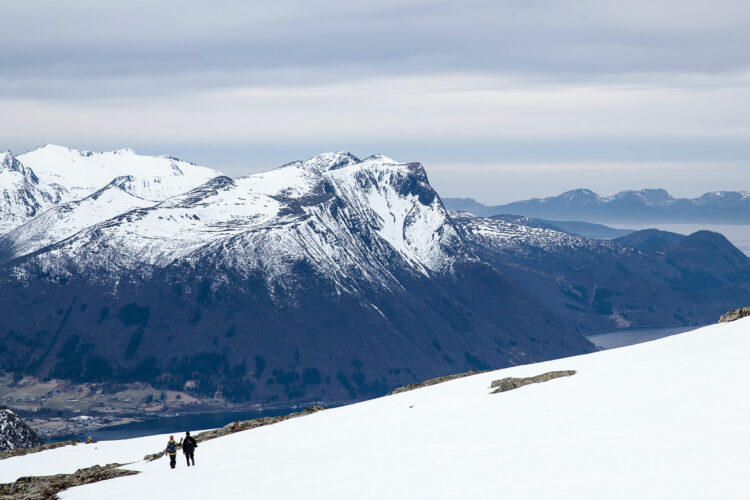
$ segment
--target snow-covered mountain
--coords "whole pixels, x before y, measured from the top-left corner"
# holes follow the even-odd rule
[[[361,161],[347,153],[321,155],[304,162],[295,162],[271,171],[236,179],[220,176],[186,193],[154,205],[130,194],[131,178],[119,178],[104,189],[82,200],[60,206],[0,239],[0,257],[15,258],[60,241],[33,259],[43,272],[91,275],[93,279],[119,278],[121,272],[138,269],[148,274],[181,258],[196,260],[208,254],[240,273],[249,273],[258,268],[268,269],[268,277],[291,273],[289,264],[305,257],[318,271],[345,287],[353,268],[385,284],[390,283],[388,266],[393,258],[402,259],[405,266],[425,274],[449,269],[460,240],[439,198],[429,185],[422,167],[417,164],[402,164],[383,156],[374,156]]]
[[[127,189],[132,178],[128,176],[117,178],[96,192],[82,199],[59,204],[4,235],[0,235],[0,262],[4,262],[39,250],[66,239],[88,227],[134,209],[153,206],[155,202],[145,200],[129,193]]]
[[[59,494],[65,500],[162,498],[165,491],[177,491],[186,499],[210,496],[282,499],[303,497],[339,499],[364,498],[423,499],[510,498],[538,499],[665,498],[695,499],[744,497],[747,490],[748,448],[747,417],[750,405],[745,395],[750,389],[750,367],[745,358],[750,345],[750,317],[638,345],[569,358],[484,373],[302,417],[202,442],[196,452],[196,466],[187,468],[179,455],[176,470],[171,470],[165,457],[149,463],[142,457],[165,448],[166,435],[67,447],[6,460],[0,468],[0,482],[10,482],[22,476],[67,473],[96,464],[127,463],[124,467],[140,474],[73,488]],[[491,382],[511,377],[529,377],[560,370],[575,370],[574,375],[494,394]],[[176,428],[173,434],[180,435],[187,429]]]
[[[451,212],[452,219],[459,225],[461,230],[469,240],[484,246],[516,253],[534,251],[551,251],[556,250],[597,252],[604,251],[611,253],[634,253],[633,249],[609,241],[595,240],[560,231],[536,220],[524,217],[519,218],[514,222],[509,222],[503,218],[491,218],[479,217],[466,212]]]
[[[15,157],[10,152],[0,153],[0,236],[7,233],[52,207],[62,203],[79,201],[92,195],[114,182],[124,191],[138,198],[155,202],[186,192],[222,174],[218,171],[169,157],[141,156],[128,149],[99,153],[74,150],[62,146],[48,145]],[[77,223],[71,215],[67,220],[80,227],[90,221],[90,215],[84,215],[82,220]],[[113,211],[122,207],[115,202],[111,208],[107,208],[100,218],[106,215],[114,216]],[[54,239],[53,235],[46,240]]]
[[[77,150],[55,145],[47,145],[17,157],[26,167],[31,169],[44,184],[61,186],[67,191],[66,201],[81,199],[97,191],[118,177],[130,177],[124,186],[128,192],[141,198],[154,201],[163,200],[172,196],[183,193],[222,174],[216,170],[195,165],[175,158],[163,156],[158,157],[138,155],[133,150],[125,149],[108,152],[94,152]]]
[[[470,198],[444,198],[445,204],[450,210],[467,211],[482,216],[488,216],[502,214],[512,214],[554,220],[571,220],[593,222],[653,223],[714,223],[718,224],[750,222],[750,191],[721,191],[708,193],[696,198],[673,198],[665,189],[650,189],[622,191],[612,196],[601,196],[588,189],[576,189],[551,197],[530,199],[497,206],[486,206]]]
[[[42,444],[42,441],[33,429],[32,429],[19,417],[11,410],[7,408],[0,408],[0,451],[4,451],[12,449],[38,446]]]
[[[558,323],[527,294],[478,257],[462,238],[420,164],[399,162],[378,154],[361,160],[348,153],[329,153],[235,180],[221,175],[181,194],[157,202],[133,189],[132,177],[120,177],[85,198],[57,206],[0,238],[0,311],[13,330],[0,353],[13,371],[52,373],[61,378],[84,380],[108,378],[146,381],[158,385],[197,387],[203,393],[265,401],[306,398],[351,399],[385,392],[394,385],[462,369],[483,368],[588,351],[594,347],[580,335]],[[75,152],[76,162],[86,160],[90,157]],[[16,311],[33,309],[39,313],[19,315]],[[478,355],[481,345],[490,355]]]

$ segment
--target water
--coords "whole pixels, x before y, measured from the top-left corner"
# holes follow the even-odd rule
[[[44,442],[58,442],[74,439],[85,441],[89,436],[98,441],[126,439],[158,434],[184,434],[185,430],[195,431],[221,427],[233,421],[279,416],[301,411],[303,408],[283,408],[279,409],[236,412],[228,412],[193,414],[189,414],[171,417],[159,417],[143,421],[119,425],[88,431],[83,433],[46,438]]]
[[[642,343],[673,335],[682,333],[699,328],[699,326],[684,326],[680,327],[640,328],[621,330],[587,336],[587,339],[602,349],[609,349]]]
[[[76,434],[46,438],[45,442],[58,442],[74,439],[85,441],[89,436],[98,441],[126,439],[158,434],[169,434],[182,435],[186,430],[195,431],[221,427],[233,421],[278,416],[299,411],[303,408],[282,408],[278,409],[237,412],[228,412],[193,414],[189,414],[172,417],[160,417],[144,421],[108,427]],[[646,328],[628,329],[587,336],[590,341],[602,349],[609,349],[641,343],[681,333],[699,328],[695,326],[688,327]]]

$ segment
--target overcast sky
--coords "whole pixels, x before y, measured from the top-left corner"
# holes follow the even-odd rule
[[[624,189],[664,187],[675,195],[692,196],[711,190],[750,190],[750,3],[745,0],[671,0],[587,1],[505,0],[452,2],[438,0],[318,1],[76,1],[2,0],[0,43],[0,148],[20,153],[41,144],[54,143],[87,150],[109,150],[127,146],[145,154],[169,154],[240,176],[327,151],[348,150],[360,156],[382,153],[403,161],[421,161],[442,196],[470,196],[487,203],[499,203],[586,186],[606,195]]]

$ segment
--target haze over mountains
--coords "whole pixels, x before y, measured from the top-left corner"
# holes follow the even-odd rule
[[[144,157],[127,150],[99,154],[48,146],[16,158],[6,152],[0,173],[14,180],[1,185],[5,233],[0,238],[0,362],[7,371],[82,381],[139,381],[165,387],[267,404],[304,401],[341,401],[383,394],[392,387],[450,373],[520,364],[587,352],[595,349],[582,335],[625,326],[679,325],[708,323],[728,309],[750,302],[750,264],[747,257],[716,233],[705,232],[680,238],[661,233],[606,243],[573,235],[528,218],[495,219],[448,211],[418,163],[401,163],[379,154],[362,160],[348,153],[327,153],[262,173],[233,179],[213,170],[168,157]]]
[[[608,197],[600,196],[589,189],[576,189],[559,195],[545,198],[535,198],[502,205],[486,206],[470,198],[443,198],[448,209],[465,211],[484,216],[503,214],[512,214],[545,219],[586,221],[591,222],[650,223],[728,223],[746,224],[750,223],[750,191],[726,191],[710,192],[696,198],[673,198],[665,189],[645,189],[637,191],[623,191]]]

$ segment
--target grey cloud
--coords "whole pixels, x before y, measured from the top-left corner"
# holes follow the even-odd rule
[[[11,0],[3,3],[5,23],[0,33],[0,93],[5,96],[36,97],[138,95],[242,85],[305,85],[414,74],[475,72],[584,80],[602,76],[636,73],[697,73],[740,72],[750,68],[750,31],[746,29],[750,8],[746,2],[660,1],[635,0],[628,2],[526,0],[457,2],[415,0],[368,2],[248,2],[148,1],[118,2],[84,1],[48,2]]]

